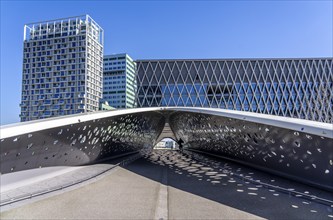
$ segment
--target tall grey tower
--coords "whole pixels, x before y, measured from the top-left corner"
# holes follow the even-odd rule
[[[103,69],[103,29],[88,15],[79,16],[59,19],[28,24],[24,26],[24,40],[22,84],[21,121],[26,121],[70,114],[89,112],[98,110],[99,106],[99,102],[102,97]]]

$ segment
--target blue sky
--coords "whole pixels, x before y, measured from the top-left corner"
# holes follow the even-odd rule
[[[24,24],[39,21],[48,20],[84,14],[88,14],[105,30],[104,54],[120,53],[127,52],[135,59],[164,58],[286,58],[309,57],[333,57],[332,32],[333,8],[332,1],[197,1],[99,1],[1,1],[1,124],[19,122],[21,85],[23,33]]]

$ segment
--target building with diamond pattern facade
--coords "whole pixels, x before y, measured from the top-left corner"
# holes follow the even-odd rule
[[[210,107],[245,111],[299,118],[329,123],[333,123],[333,75],[332,70],[333,58],[320,58],[306,59],[246,59],[232,60],[214,59],[192,60],[137,60],[137,78],[138,88],[137,101],[138,107],[172,106]]]

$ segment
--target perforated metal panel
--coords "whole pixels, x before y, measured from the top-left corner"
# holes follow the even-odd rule
[[[96,119],[84,122],[71,123],[67,125],[55,127],[32,132],[28,129],[26,134],[15,135],[9,138],[1,138],[0,156],[1,162],[0,170],[1,174],[42,167],[65,165],[70,166],[81,165],[95,162],[99,160],[141,150],[146,146],[152,147],[155,140],[161,132],[164,126],[165,121],[161,114],[154,112],[148,112],[150,113],[128,114],[100,119]],[[27,125],[27,123],[21,123],[16,127]],[[40,120],[36,120],[32,125],[40,123]],[[72,117],[80,117],[80,115],[75,115]],[[58,119],[54,117],[51,122]]]
[[[176,107],[172,108],[143,108],[91,113],[35,121],[0,127],[0,170],[2,174],[41,167],[56,166],[70,166],[91,163],[108,158],[142,150],[150,150],[163,135],[164,131],[169,131],[178,142],[182,140],[184,148],[202,151],[220,156],[293,179],[333,191],[333,127],[329,124],[297,119],[286,120],[282,117],[237,111],[207,108],[187,108]]]
[[[258,60],[142,60],[137,61],[138,90],[137,99],[138,107],[181,106],[220,108],[253,112],[299,118],[329,123],[333,123],[333,87],[332,58],[324,58],[320,59],[276,59],[270,60],[266,59]]]

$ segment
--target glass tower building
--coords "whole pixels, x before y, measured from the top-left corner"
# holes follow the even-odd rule
[[[333,75],[332,71],[333,59],[327,58],[310,59],[251,59],[225,60],[221,59],[189,60],[137,60],[138,93],[137,98],[138,107],[165,106],[183,106],[219,108],[237,110],[292,117],[331,123],[333,122]]]
[[[25,25],[24,30],[23,68],[22,81],[22,91],[21,112],[20,116],[22,121],[26,121],[64,115],[94,111],[98,110],[100,100],[102,97],[102,89],[103,29],[88,15],[72,17],[34,23]]]
[[[105,55],[103,61],[104,65],[103,80],[103,101],[108,101],[109,105],[115,108],[131,108],[136,107],[135,97],[137,86],[135,74],[136,70],[136,64],[133,60],[129,55],[124,53],[125,54]]]

